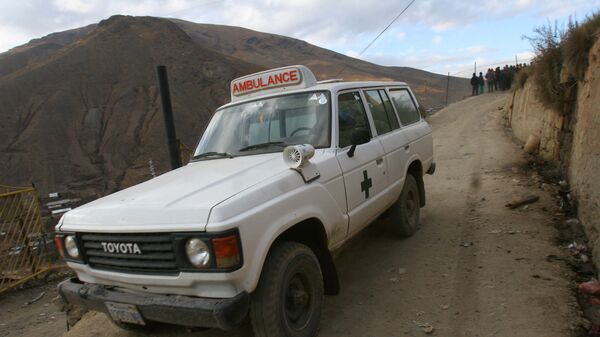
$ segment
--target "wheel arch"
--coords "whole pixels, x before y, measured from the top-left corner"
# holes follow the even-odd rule
[[[298,223],[289,228],[278,236],[273,242],[269,249],[269,253],[279,244],[283,242],[295,242],[303,244],[309,247],[315,254],[319,262],[323,278],[324,290],[326,295],[337,295],[340,290],[340,285],[339,280],[334,262],[328,247],[328,240],[325,228],[320,220],[316,218],[309,218]]]
[[[423,166],[420,159],[414,159],[408,167],[406,175],[410,174],[414,177],[417,182],[418,187],[419,191],[419,198],[420,206],[423,207],[426,205],[426,200],[424,183],[423,178],[424,173],[423,172]]]

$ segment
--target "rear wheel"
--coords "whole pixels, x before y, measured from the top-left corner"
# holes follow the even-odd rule
[[[399,236],[406,237],[412,236],[418,228],[420,220],[420,202],[419,189],[415,177],[411,174],[407,174],[406,178],[400,197],[390,209],[390,214],[391,228],[394,233]]]
[[[285,242],[274,248],[267,259],[257,288],[252,297],[250,315],[253,328],[256,337],[314,337],[318,332],[323,301],[323,279],[319,263],[313,251],[305,245],[293,242]]]

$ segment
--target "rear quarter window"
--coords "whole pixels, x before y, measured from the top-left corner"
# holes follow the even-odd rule
[[[402,125],[407,125],[415,123],[420,121],[420,114],[408,90],[404,89],[390,89],[390,95],[393,103],[398,113]]]
[[[394,112],[385,90],[381,89],[377,89],[375,90],[366,90],[365,95],[378,135],[384,134],[398,128],[399,126],[397,118]]]

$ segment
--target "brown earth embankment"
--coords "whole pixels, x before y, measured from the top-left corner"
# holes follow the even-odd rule
[[[539,156],[553,162],[561,168],[571,187],[571,194],[577,205],[578,216],[584,227],[594,254],[596,265],[600,265],[600,179],[599,175],[600,171],[600,40],[598,40],[590,51],[588,67],[583,80],[572,84],[577,86],[576,100],[570,113],[564,114],[544,107],[535,94],[536,89],[534,81],[528,80],[522,89],[516,90],[508,99],[506,113],[506,117],[515,137],[524,143],[531,134],[540,137]]]

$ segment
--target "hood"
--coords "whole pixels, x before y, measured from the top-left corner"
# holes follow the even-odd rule
[[[205,231],[211,208],[226,199],[248,188],[287,170],[280,153],[263,154],[193,162],[183,167],[142,183],[96,200],[66,213],[60,226],[60,231],[97,231],[126,232],[130,231],[141,232],[164,231]]]

